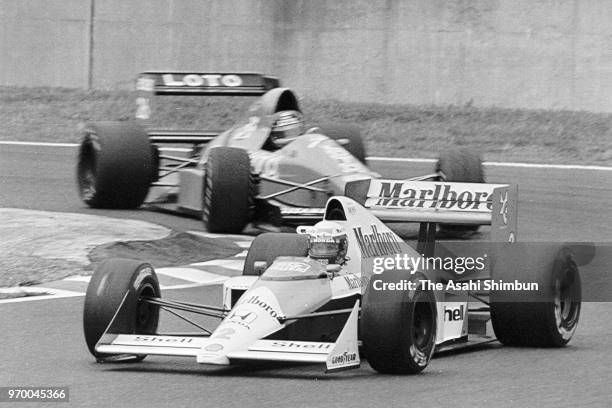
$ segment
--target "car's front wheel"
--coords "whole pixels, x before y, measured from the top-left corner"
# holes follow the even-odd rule
[[[210,150],[205,166],[205,171],[203,193],[203,208],[202,219],[209,232],[230,233],[240,233],[250,221],[253,208],[254,199],[253,180],[251,173],[250,160],[246,150],[232,147],[217,147]]]
[[[155,297],[161,297],[159,282],[154,270],[148,263],[129,259],[109,259],[99,265],[93,275],[88,286],[84,303],[83,326],[86,343],[91,354],[99,360],[108,360],[118,356],[98,353],[94,348],[111,323],[113,331],[128,334],[154,334],[157,329],[159,318],[159,307],[141,300],[142,296]],[[122,357],[121,361],[139,361],[143,359],[144,355]]]

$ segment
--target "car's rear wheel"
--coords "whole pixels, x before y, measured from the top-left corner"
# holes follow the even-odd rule
[[[77,184],[80,197],[89,206],[95,208],[138,208],[146,198],[151,182],[157,178],[157,160],[155,156],[155,150],[151,145],[146,131],[139,124],[128,122],[106,122],[89,124],[86,129],[79,150],[77,169]]]
[[[304,257],[308,255],[308,236],[290,233],[265,233],[256,237],[253,241],[247,254],[243,270],[243,275],[256,275],[260,274],[254,269],[254,263],[260,261],[265,261],[270,266],[278,256],[289,256]]]
[[[86,343],[91,354],[99,360],[138,361],[144,359],[145,355],[131,356],[118,356],[98,353],[94,348],[113,320],[112,330],[116,333],[131,334],[154,334],[157,329],[159,318],[159,306],[149,304],[140,300],[141,296],[161,297],[158,279],[150,264],[128,259],[108,259],[98,266],[91,279],[87,289],[84,306],[83,321],[84,332]]]
[[[241,233],[250,220],[253,210],[254,200],[253,179],[251,174],[250,161],[247,151],[243,149],[228,147],[217,147],[210,150],[205,166],[205,174],[203,192],[203,211],[202,218],[209,232],[230,233]]]
[[[320,133],[336,141],[344,147],[347,151],[361,162],[365,164],[366,162],[366,151],[359,127],[351,124],[346,124],[326,123],[318,126]]]
[[[432,291],[427,290],[418,282],[426,277],[419,274],[415,275],[407,275],[405,271],[386,271],[381,275],[373,277],[365,292],[362,302],[360,328],[364,351],[370,365],[378,372],[392,374],[416,374],[426,368],[433,354],[435,347],[437,328],[437,312],[435,296]],[[405,279],[416,283],[416,290],[375,290],[373,284],[375,280],[380,280],[384,283],[398,283]]]
[[[435,170],[443,175],[443,181],[452,182],[481,183],[485,182],[484,172],[482,164],[482,160],[478,154],[465,148],[454,148],[447,150],[440,154]],[[474,233],[479,230],[479,226],[475,225],[443,224],[439,224],[440,231],[450,236],[461,236]]]
[[[555,245],[514,243],[504,245],[495,262],[492,275],[494,281],[536,283],[539,289],[533,291],[503,290],[493,290],[490,296],[491,318],[494,331],[499,341],[506,345],[519,346],[552,347],[561,347],[568,343],[577,329],[581,306],[581,283],[578,269],[573,259],[569,248]]]

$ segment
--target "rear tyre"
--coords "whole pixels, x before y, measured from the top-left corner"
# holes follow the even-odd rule
[[[350,153],[361,162],[365,164],[366,162],[366,151],[359,127],[351,124],[342,124],[329,123],[318,126],[320,129],[320,133],[338,142]]]
[[[451,182],[485,183],[484,172],[481,159],[479,155],[465,148],[454,148],[441,153],[436,166],[436,172],[441,172],[444,176],[445,181]],[[479,230],[479,226],[450,224],[440,224],[440,230],[450,236],[460,236],[474,233]]]
[[[245,150],[231,147],[217,147],[210,150],[205,167],[205,175],[203,191],[203,212],[202,217],[205,225],[210,232],[229,233],[241,233],[250,220],[254,202],[249,154]]]
[[[564,247],[545,245],[528,246],[523,243],[506,244],[496,260],[492,275],[494,280],[529,282],[537,283],[539,288],[537,292],[524,292],[496,290],[491,292],[491,316],[494,332],[501,343],[513,346],[562,347],[569,342],[577,327],[581,308],[581,283],[578,269],[568,248]]]
[[[145,356],[128,356],[124,358],[107,354],[102,354],[95,351],[95,346],[108,327],[120,307],[125,295],[125,302],[113,324],[113,329],[124,334],[152,334],[156,332],[159,320],[159,307],[140,301],[141,296],[161,297],[158,279],[153,269],[148,263],[127,259],[109,259],[100,264],[94,273],[88,286],[84,303],[83,326],[86,343],[91,354],[99,360],[110,359],[114,357],[123,362],[130,362],[141,361]]]
[[[253,275],[257,277],[258,273],[253,266],[256,261],[264,261],[270,266],[278,256],[289,256],[304,257],[308,255],[308,247],[309,243],[308,236],[290,233],[265,233],[255,237],[247,254],[243,270],[243,275]]]
[[[403,290],[374,290],[373,285],[374,279],[372,279],[365,292],[362,303],[360,326],[361,337],[363,341],[363,349],[372,368],[381,373],[396,374],[416,374],[426,368],[433,354],[435,347],[437,327],[437,309],[434,293],[424,289],[420,283],[415,291]],[[405,271],[386,271],[379,277],[384,283],[399,282],[403,279],[409,279],[415,282],[426,278],[421,275],[406,275]]]
[[[151,183],[157,176],[157,159],[146,132],[139,124],[128,122],[105,122],[88,125],[81,143],[79,151],[77,169],[77,184],[80,197],[89,206],[95,208],[106,208],[129,209],[139,207],[145,200]]]

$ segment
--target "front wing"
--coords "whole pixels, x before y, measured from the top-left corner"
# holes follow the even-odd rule
[[[243,360],[289,362],[325,364],[327,372],[360,367],[357,335],[359,304],[357,300],[342,331],[335,342],[318,342],[283,340],[257,340],[245,348],[231,349],[231,341],[226,352],[215,335],[209,336],[149,335],[112,333],[113,321],[109,326],[106,333],[100,339],[95,348],[98,353],[115,355],[156,355],[190,357],[195,357],[199,363],[224,365]]]

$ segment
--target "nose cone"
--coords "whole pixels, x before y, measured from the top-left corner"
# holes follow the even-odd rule
[[[252,343],[277,331],[284,326],[276,318],[284,316],[278,300],[272,291],[265,287],[258,287],[249,291],[244,295],[211,336],[207,345],[202,347],[197,357],[198,363],[217,364],[229,364],[227,354],[233,351],[246,351]]]

